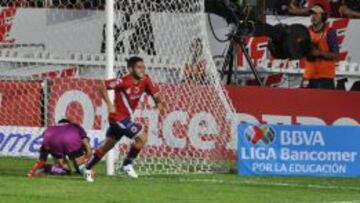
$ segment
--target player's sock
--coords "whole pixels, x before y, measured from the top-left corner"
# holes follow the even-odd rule
[[[79,174],[84,175],[86,168],[86,164],[88,161],[88,159],[84,157],[83,158],[76,168],[76,172]]]
[[[76,171],[82,175],[84,175],[86,169],[86,165],[84,164],[82,164],[78,166],[76,170],[78,170]]]
[[[126,158],[125,158],[123,162],[123,166],[125,166],[133,163],[133,160],[135,160],[140,152],[142,150],[137,148],[133,145],[132,145],[128,153]]]
[[[29,170],[28,176],[31,177],[35,175],[37,171],[43,167],[44,167],[44,166],[46,162],[45,160],[39,160],[33,167],[30,171]]]
[[[103,158],[104,154],[103,152],[102,152],[98,149],[97,149],[90,159],[86,165],[86,169],[88,170],[93,169],[91,168],[95,165]]]

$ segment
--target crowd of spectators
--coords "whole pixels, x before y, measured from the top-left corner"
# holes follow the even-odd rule
[[[319,4],[323,6],[328,14],[332,17],[360,18],[360,0],[274,0],[270,1],[266,1],[267,10],[269,14],[285,15],[309,15],[309,9],[314,5]]]

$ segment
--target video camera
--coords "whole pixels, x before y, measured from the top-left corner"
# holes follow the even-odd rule
[[[235,25],[235,30],[229,35],[239,44],[244,36],[266,36],[270,38],[270,41],[268,47],[273,57],[280,59],[299,59],[307,56],[311,49],[311,42],[309,30],[304,25],[298,24],[289,25],[279,24],[274,26],[266,23],[264,17],[264,4],[260,3],[264,0],[205,0],[205,8],[206,12],[215,14],[224,18],[227,22],[227,23]]]

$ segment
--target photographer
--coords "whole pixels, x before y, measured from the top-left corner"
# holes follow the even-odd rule
[[[335,89],[334,78],[335,78],[336,64],[339,57],[339,45],[337,41],[337,36],[336,31],[328,27],[326,23],[328,15],[323,7],[319,5],[315,5],[310,9],[311,17],[311,22],[312,24],[309,28],[311,39],[312,45],[312,49],[305,62],[305,68],[304,77],[308,82],[307,88],[330,89]]]

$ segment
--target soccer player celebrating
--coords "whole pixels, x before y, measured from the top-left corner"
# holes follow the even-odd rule
[[[127,155],[122,164],[122,168],[125,173],[131,177],[137,178],[138,176],[132,165],[133,161],[138,155],[146,143],[147,137],[145,134],[141,133],[142,127],[141,125],[132,121],[131,117],[138,104],[140,99],[144,93],[146,93],[152,96],[158,108],[162,108],[162,101],[159,93],[159,89],[152,82],[149,76],[145,72],[145,67],[143,59],[139,57],[131,57],[127,62],[129,73],[123,77],[121,77],[106,81],[101,84],[99,90],[101,95],[107,106],[109,114],[109,127],[107,131],[105,140],[101,146],[97,148],[91,159],[90,159],[86,165],[85,174],[86,181],[92,182],[93,180],[90,171],[102,158],[106,153],[114,147],[117,142],[121,139],[123,135],[135,141],[131,147]],[[107,90],[114,90],[115,94],[114,105],[110,100]]]
[[[82,127],[76,124],[72,123],[66,119],[62,119],[57,124],[46,129],[43,134],[43,140],[42,145],[40,149],[40,155],[38,161],[29,172],[27,176],[32,177],[41,169],[46,173],[54,175],[63,175],[70,174],[71,170],[70,166],[67,161],[68,156],[73,162],[77,170],[80,171],[78,167],[81,167],[92,154],[91,149],[89,142],[89,138],[87,137],[86,133]],[[55,165],[45,165],[49,154],[51,154],[54,159]]]

